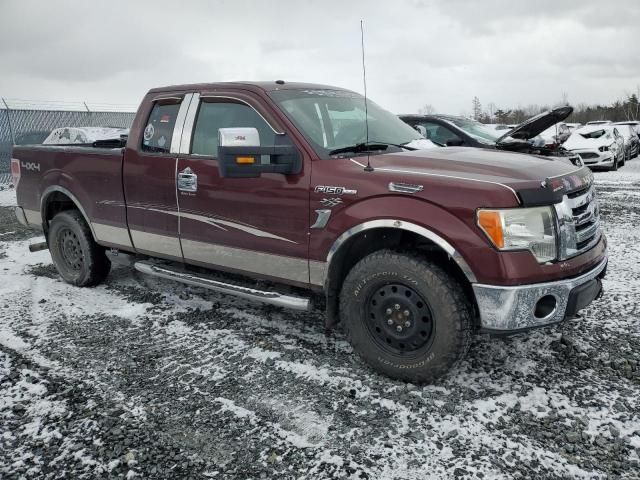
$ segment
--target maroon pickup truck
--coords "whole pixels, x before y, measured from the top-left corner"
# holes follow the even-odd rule
[[[22,223],[42,228],[55,265],[64,280],[78,286],[93,286],[104,280],[114,259],[129,258],[137,271],[267,303],[303,310],[316,306],[325,307],[327,328],[341,321],[354,350],[380,373],[412,382],[432,381],[465,355],[474,332],[508,333],[556,323],[572,317],[600,294],[608,260],[590,171],[552,158],[473,148],[419,149],[430,142],[392,114],[370,102],[365,123],[365,99],[357,93],[334,87],[278,81],[267,83],[223,83],[187,85],[153,89],[144,97],[128,137],[78,146],[15,146],[11,168],[17,184],[17,216]]]

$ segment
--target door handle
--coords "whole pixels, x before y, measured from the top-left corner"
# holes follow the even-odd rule
[[[177,186],[178,190],[185,192],[197,192],[197,176],[190,167],[186,167],[185,169],[178,173],[177,182]]]

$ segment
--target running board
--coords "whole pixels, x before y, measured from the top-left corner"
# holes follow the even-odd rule
[[[139,261],[134,264],[134,268],[140,272],[165,279],[177,281],[189,285],[205,288],[222,293],[250,300],[288,308],[298,310],[310,310],[310,303],[309,299],[305,298],[290,296],[271,291],[265,291],[243,286],[228,283],[213,279],[207,276],[189,272],[176,270],[167,265],[156,264],[148,261]]]

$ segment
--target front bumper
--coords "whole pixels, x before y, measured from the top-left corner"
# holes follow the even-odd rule
[[[606,258],[590,271],[574,278],[552,282],[515,286],[500,286],[472,284],[479,310],[481,329],[489,333],[510,333],[558,323],[566,318],[575,316],[578,311],[585,307],[602,293],[601,279],[606,271],[608,259]]]
[[[585,166],[593,166],[597,167],[600,166],[604,167],[613,166],[614,158],[612,151],[600,152],[597,150],[574,150],[573,153],[577,153],[581,158]]]

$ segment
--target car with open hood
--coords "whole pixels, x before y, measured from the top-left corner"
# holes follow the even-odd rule
[[[593,169],[604,169],[615,170],[624,165],[626,156],[625,151],[624,139],[616,126],[609,124],[588,124],[583,127],[574,131],[564,145],[567,150],[579,155],[582,159],[585,165]]]
[[[518,125],[514,128],[497,131],[488,127],[484,124],[469,118],[447,115],[417,115],[413,114],[399,115],[400,119],[417,130],[434,143],[441,146],[461,146],[494,149],[556,157],[577,166],[583,165],[579,156],[571,154],[557,145],[552,148],[545,146],[543,141],[537,143],[537,137],[545,130],[567,118],[574,109],[568,105],[539,114]]]

